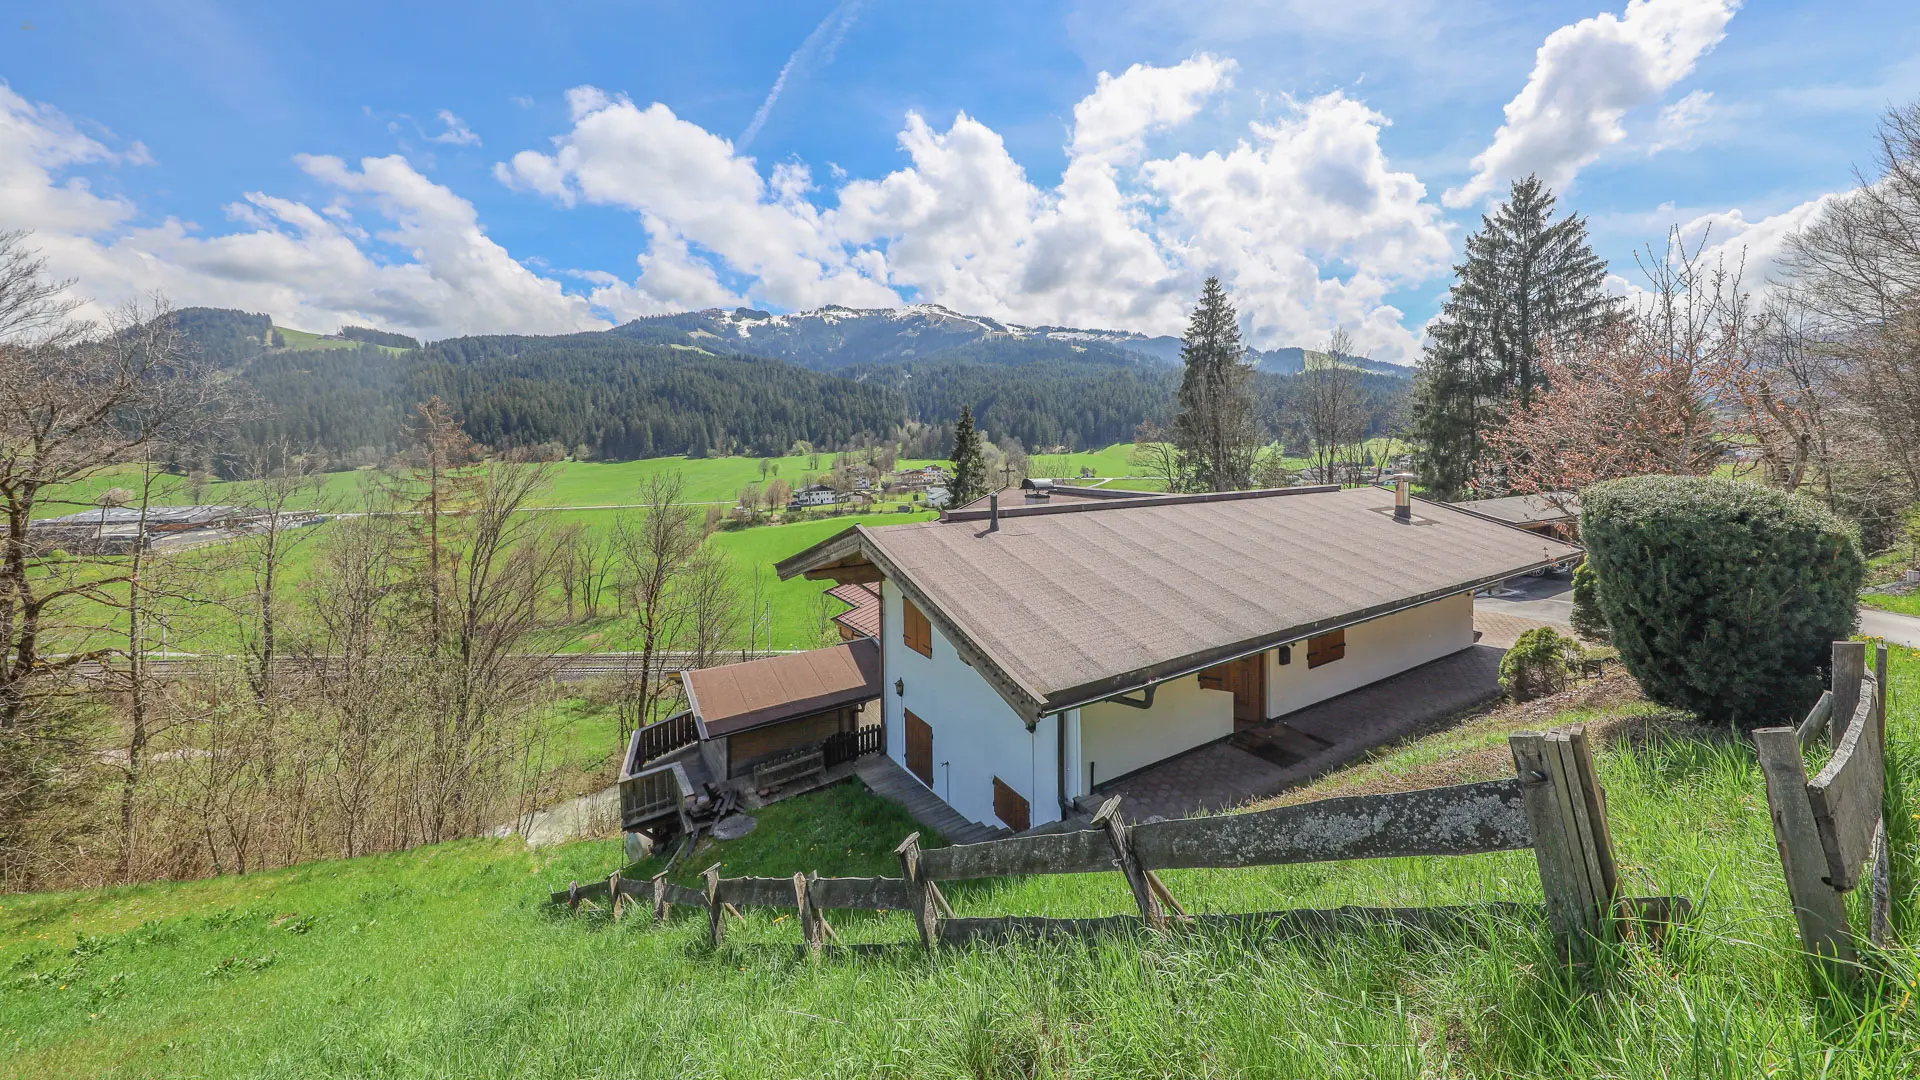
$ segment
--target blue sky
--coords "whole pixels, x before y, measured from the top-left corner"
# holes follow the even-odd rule
[[[1920,96],[1920,9],[1910,3],[1750,3],[1692,0],[1517,5],[1438,0],[1246,1],[1199,13],[1194,3],[900,3],[446,5],[10,2],[0,30],[0,228],[30,228],[55,269],[105,305],[156,289],[178,302],[269,310],[281,323],[329,332],[346,320],[438,335],[589,328],[652,312],[743,302],[774,309],[928,301],[1017,321],[1176,332],[1201,276],[1221,273],[1261,345],[1312,344],[1340,324],[1376,355],[1410,360],[1444,290],[1463,235],[1514,175],[1539,170],[1592,225],[1597,248],[1630,278],[1633,250],[1679,224],[1747,255],[1750,281],[1763,279],[1782,238],[1868,165],[1879,112]]]

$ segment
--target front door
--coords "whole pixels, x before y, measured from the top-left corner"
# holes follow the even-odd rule
[[[933,787],[933,758],[932,749],[933,733],[931,727],[909,710],[904,712],[905,750],[907,768],[929,788]]]
[[[1261,653],[1203,670],[1198,677],[1203,688],[1226,691],[1233,694],[1235,730],[1240,730],[1266,721],[1266,677],[1265,654]]]

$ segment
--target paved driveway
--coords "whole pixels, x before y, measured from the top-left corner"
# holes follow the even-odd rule
[[[1512,579],[1475,597],[1476,616],[1488,613],[1509,615],[1562,625],[1569,625],[1573,608],[1571,579],[1568,574],[1540,577],[1523,577]]]
[[[1920,648],[1920,618],[1863,607],[1860,611],[1860,634],[1881,638],[1889,642],[1913,648]]]
[[[1573,591],[1568,577],[1516,578],[1476,598],[1476,617],[1489,614],[1504,614],[1563,625],[1570,625]],[[1913,648],[1920,648],[1920,618],[1863,607],[1860,611],[1860,634]]]

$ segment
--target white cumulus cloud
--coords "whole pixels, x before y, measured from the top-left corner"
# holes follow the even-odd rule
[[[1622,120],[1631,110],[1655,103],[1722,39],[1740,0],[1631,0],[1621,16],[1603,13],[1557,29],[1541,44],[1527,85],[1505,107],[1505,120],[1488,147],[1472,160],[1473,177],[1444,195],[1448,206],[1465,207],[1495,192],[1510,180],[1534,173],[1556,191],[1564,190],[1580,170],[1627,136]]]
[[[1387,296],[1445,270],[1451,249],[1439,209],[1413,174],[1392,170],[1379,143],[1386,118],[1339,92],[1287,105],[1280,120],[1250,126],[1232,148],[1149,159],[1149,137],[1171,138],[1232,84],[1233,61],[1203,54],[1167,68],[1136,64],[1118,75],[1104,74],[1075,109],[1066,168],[1055,186],[1036,185],[994,129],[962,111],[943,131],[913,112],[898,138],[908,164],[878,178],[839,180],[829,206],[805,166],[783,162],[766,175],[734,145],[656,103],[644,107],[590,86],[572,90],[573,127],[555,140],[554,152],[523,151],[495,168],[502,182],[570,206],[581,201],[636,210],[650,242],[637,279],[600,281],[593,301],[621,316],[746,300],[795,309],[831,302],[886,307],[910,298],[1023,323],[1112,327],[1178,334],[1203,276],[1218,273],[1233,291],[1258,345],[1315,342],[1343,323],[1376,355],[1410,360],[1419,343]]]
[[[260,192],[249,192],[226,211],[240,230],[212,236],[174,217],[143,226],[133,202],[96,195],[83,179],[65,174],[74,167],[141,160],[80,133],[56,110],[27,101],[0,83],[0,229],[32,229],[29,243],[46,254],[52,274],[78,279],[80,291],[102,306],[160,291],[180,306],[209,305],[267,312],[287,325],[330,332],[343,323],[368,323],[435,337],[477,332],[558,332],[605,326],[584,298],[563,293],[558,283],[532,273],[486,235],[471,203],[419,173],[403,157],[366,158],[356,168],[334,157],[301,155],[299,165],[334,191],[335,199],[322,209]],[[357,213],[369,205],[377,222],[369,230]]]

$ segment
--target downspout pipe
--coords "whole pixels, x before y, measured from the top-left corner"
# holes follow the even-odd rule
[[[1056,792],[1061,818],[1064,819],[1072,815],[1074,809],[1067,795],[1067,722],[1068,712],[1054,713],[1057,736],[1056,761]]]

